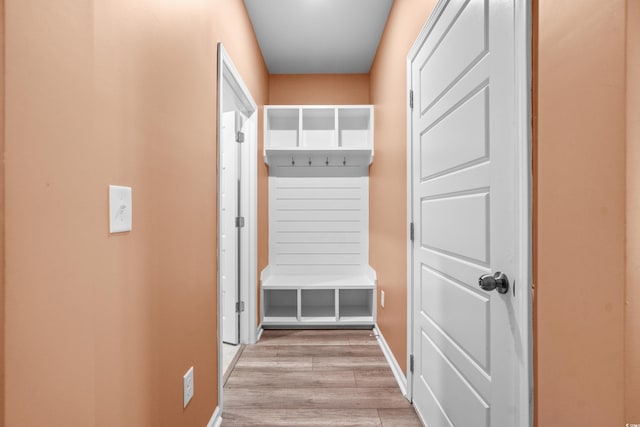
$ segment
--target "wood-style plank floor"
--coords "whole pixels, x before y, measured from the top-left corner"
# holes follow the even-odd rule
[[[402,394],[371,330],[266,330],[256,345],[246,346],[224,388],[224,409],[222,426],[314,426],[358,426],[409,427],[421,425],[412,407]]]

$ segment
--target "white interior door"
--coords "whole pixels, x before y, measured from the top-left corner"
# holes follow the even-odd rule
[[[222,112],[222,137],[220,143],[220,223],[220,272],[222,292],[222,302],[223,342],[234,344],[239,344],[239,314],[236,310],[236,304],[239,299],[239,252],[238,231],[236,224],[239,203],[238,184],[240,175],[239,166],[239,152],[236,140],[236,111]]]
[[[414,353],[413,396],[414,405],[429,427],[511,427],[520,425],[518,402],[518,361],[523,351],[515,314],[516,298],[512,282],[506,293],[483,290],[479,285],[480,276],[503,271],[510,280],[517,276],[516,255],[517,232],[516,227],[516,102],[514,44],[514,0],[452,0],[440,2],[427,27],[428,34],[410,64],[414,103],[412,111],[412,215],[415,225],[415,240],[413,244],[413,349]]]

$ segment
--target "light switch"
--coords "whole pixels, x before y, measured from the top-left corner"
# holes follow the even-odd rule
[[[191,367],[184,376],[183,379],[183,407],[185,408],[194,396],[194,369],[195,368]]]
[[[111,185],[109,187],[109,195],[110,233],[114,233],[127,232],[132,230],[132,191],[131,187],[127,187]]]

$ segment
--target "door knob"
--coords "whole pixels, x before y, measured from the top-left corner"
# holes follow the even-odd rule
[[[492,275],[488,274],[482,275],[479,279],[479,287],[486,291],[491,291],[495,289],[502,294],[506,294],[509,289],[509,282],[507,276],[501,272],[497,272]]]

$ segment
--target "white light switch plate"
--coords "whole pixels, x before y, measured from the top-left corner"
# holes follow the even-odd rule
[[[380,304],[382,308],[384,308],[385,302],[385,293],[382,289],[380,293],[381,293]]]
[[[127,232],[132,230],[132,191],[131,187],[126,187],[113,185],[109,185],[109,197],[110,233],[114,233]]]
[[[183,407],[186,407],[190,401],[193,397],[194,393],[194,369],[192,366],[183,377]]]

